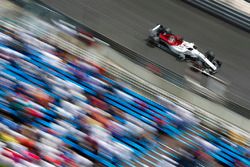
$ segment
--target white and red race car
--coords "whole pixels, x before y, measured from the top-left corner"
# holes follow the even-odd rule
[[[156,46],[168,52],[170,51],[172,54],[176,55],[179,60],[191,60],[192,62],[195,67],[200,69],[200,70],[210,74],[215,74],[221,66],[221,62],[215,59],[213,52],[209,51],[204,54],[199,51],[194,43],[188,42],[184,40],[183,39],[183,38],[177,35],[172,34],[171,30],[161,25],[157,25],[157,26],[150,30],[150,33],[147,41],[149,45],[153,47]]]

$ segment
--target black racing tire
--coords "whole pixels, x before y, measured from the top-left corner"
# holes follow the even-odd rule
[[[211,70],[210,73],[211,75],[212,73],[212,75],[217,73],[222,64],[219,60],[214,60],[212,63],[216,66],[217,70],[215,71]]]
[[[215,70],[217,71],[212,70],[208,73],[212,75],[213,75],[217,73],[219,71]]]
[[[220,68],[222,64],[222,62],[218,60],[215,60],[216,63],[218,68]]]
[[[156,45],[156,43],[152,37],[149,37],[147,40],[147,45],[150,47],[154,48]]]
[[[207,51],[206,53],[205,51],[205,55],[210,61],[214,61],[215,59],[215,55],[213,51]]]

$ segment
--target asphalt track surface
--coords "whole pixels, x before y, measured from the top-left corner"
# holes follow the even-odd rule
[[[222,68],[216,76],[230,82],[230,93],[235,95],[231,97],[233,101],[240,103],[250,103],[250,34],[200,10],[180,0],[41,0],[46,4],[55,9],[69,16],[74,18],[84,24],[123,45],[161,65],[172,70],[180,75],[184,75],[187,64],[182,62],[178,62],[174,57],[163,51],[158,48],[151,48],[146,45],[145,40],[148,34],[148,30],[158,23],[165,25],[171,28],[174,33],[184,36],[185,40],[194,42],[199,47],[201,51],[212,50],[215,52],[217,58],[223,62]]]

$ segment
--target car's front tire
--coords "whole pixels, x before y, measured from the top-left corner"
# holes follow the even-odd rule
[[[217,69],[216,71],[210,71],[209,74],[213,75],[217,73]]]
[[[215,70],[211,70],[210,74],[214,74],[218,72],[218,70],[221,66],[222,63],[218,60],[214,60],[212,63],[216,66],[217,69]]]

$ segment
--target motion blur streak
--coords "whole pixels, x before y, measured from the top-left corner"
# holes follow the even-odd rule
[[[182,34],[187,41],[194,41],[202,51],[211,50],[215,52],[217,58],[223,62],[223,67],[216,76],[229,81],[231,85],[228,96],[233,101],[244,104],[246,107],[250,101],[250,89],[249,85],[250,79],[250,68],[248,64],[250,47],[249,48],[250,38],[250,34],[227,23],[185,3],[180,0],[159,0],[155,1],[147,0],[97,0],[93,1],[89,0],[41,0],[46,4],[72,17],[89,26],[97,31],[130,48],[157,63],[163,66],[171,69],[179,74],[184,75],[186,64],[177,62],[174,57],[158,49],[153,49],[147,46],[144,41],[148,34],[149,29],[158,23],[168,26],[177,34]]]

